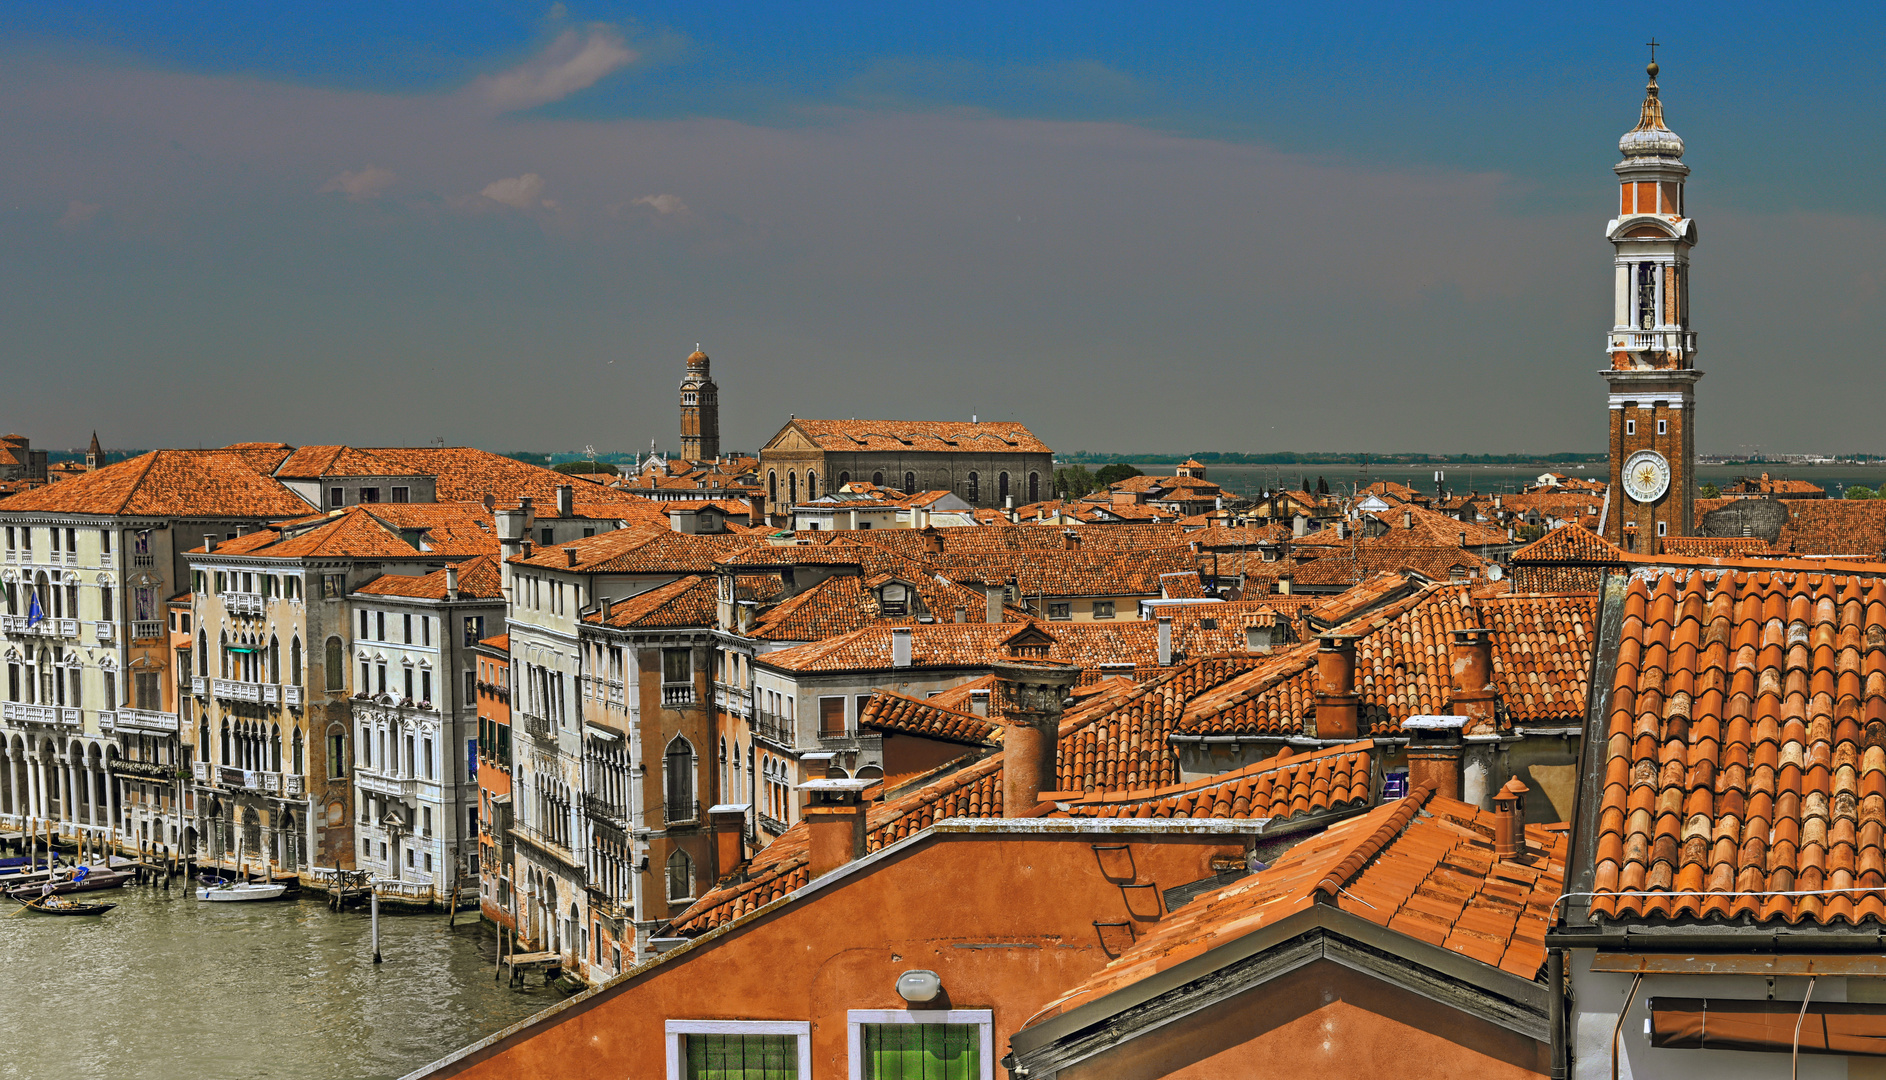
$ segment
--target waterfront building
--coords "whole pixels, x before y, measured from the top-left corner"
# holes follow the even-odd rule
[[[478,837],[480,906],[483,916],[501,928],[516,931],[516,893],[512,876],[515,860],[511,780],[514,750],[511,711],[510,645],[508,635],[500,634],[478,641],[470,650],[474,664],[478,723],[477,770],[480,812]]]
[[[1614,245],[1614,324],[1607,335],[1609,426],[1610,503],[1601,532],[1605,540],[1641,554],[1657,554],[1663,537],[1691,535],[1694,526],[1695,464],[1695,386],[1703,373],[1695,368],[1696,334],[1690,320],[1689,258],[1697,239],[1697,222],[1687,214],[1685,190],[1689,167],[1683,163],[1684,141],[1666,126],[1653,61],[1639,122],[1619,140],[1623,160],[1613,167],[1620,179],[1619,214],[1608,223],[1606,236]]]
[[[43,450],[32,450],[29,437],[17,434],[0,435],[0,481],[23,481],[43,483],[48,481],[48,452]]]
[[[1011,422],[816,420],[792,418],[761,448],[759,472],[765,488],[766,512],[774,524],[787,525],[793,508],[813,501],[856,480],[914,495],[920,491],[951,490],[974,508],[999,508],[1040,501],[1053,474],[1052,451],[1022,424]]]

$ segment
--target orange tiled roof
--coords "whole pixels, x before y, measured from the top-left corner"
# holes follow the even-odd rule
[[[1030,1024],[1066,1012],[1321,903],[1531,980],[1541,978],[1548,916],[1563,886],[1567,842],[1563,831],[1527,826],[1528,857],[1518,861],[1493,856],[1491,814],[1465,804],[1423,790],[1337,825],[1287,851],[1274,865],[1215,893],[1203,895],[1162,919],[1112,962],[1035,1015]]]
[[[965,423],[956,421],[828,420],[795,419],[789,423],[821,449],[830,452],[1020,452],[1051,453],[1050,449],[1021,424],[1012,422]]]
[[[1735,557],[1751,557],[1769,554],[1772,550],[1770,544],[1762,537],[1709,537],[1667,536],[1659,542],[1664,553],[1674,556]]]
[[[427,556],[364,507],[355,506],[327,515],[313,515],[216,543],[217,553],[253,555],[270,558],[386,558],[418,561]],[[200,545],[190,550],[197,553],[204,551]]]
[[[995,682],[994,675],[984,675],[946,690],[926,699],[929,703],[941,708],[957,712],[969,712],[974,691],[982,691],[986,694],[992,694]]]
[[[1514,564],[1529,563],[1563,563],[1621,565],[1626,555],[1621,549],[1577,524],[1568,523],[1550,531],[1538,539],[1516,550],[1509,558]]]
[[[311,510],[310,504],[255,467],[251,457],[272,451],[192,450],[157,450],[75,477],[9,496],[6,510],[94,514],[199,517],[279,518],[305,515]]]
[[[1113,818],[1235,819],[1288,818],[1316,812],[1364,805],[1373,798],[1371,739],[1294,756],[1286,747],[1268,759],[1231,772],[1158,789],[1089,794],[1066,805],[1068,815]]]
[[[447,588],[447,571],[443,568],[424,575],[385,574],[355,591],[355,595],[376,595],[445,600]],[[502,599],[501,576],[496,560],[488,556],[478,556],[456,564],[460,599]]]
[[[304,446],[295,450],[275,471],[275,476],[293,479],[314,479],[329,476],[402,476],[429,475],[421,471],[410,470],[371,452],[347,446]]]
[[[935,699],[923,700],[887,691],[877,691],[872,697],[859,717],[858,726],[892,733],[915,735],[973,746],[989,745],[997,729],[995,724],[983,718],[937,705]]]
[[[509,653],[509,638],[508,633],[481,640],[479,644],[504,652]]]
[[[614,603],[606,621],[598,612],[583,616],[583,622],[621,629],[656,628],[688,628],[711,627],[717,624],[717,583],[713,577],[692,575]]]
[[[1751,568],[1682,572],[1648,569],[1634,573],[1625,596],[1605,741],[1597,746],[1604,787],[1597,811],[1593,892],[1668,894],[1598,896],[1590,911],[1602,919],[1750,919],[1757,923],[1838,923],[1886,918],[1886,693],[1886,581],[1825,571],[1779,571]],[[1771,894],[1824,889],[1866,889],[1813,897]]]
[[[728,534],[696,535],[675,533],[664,524],[638,525],[549,547],[535,547],[530,554],[512,557],[515,565],[588,573],[703,574],[714,571],[715,561],[733,549],[751,543],[748,537]],[[576,552],[575,565],[571,565],[568,552]]]

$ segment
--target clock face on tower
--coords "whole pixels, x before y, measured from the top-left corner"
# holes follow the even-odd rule
[[[1624,464],[1622,472],[1625,492],[1633,500],[1640,503],[1652,502],[1663,496],[1668,489],[1670,481],[1670,467],[1668,461],[1659,453],[1653,450],[1641,450],[1632,454]]]

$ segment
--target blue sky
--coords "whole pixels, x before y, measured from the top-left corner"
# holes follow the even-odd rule
[[[1065,449],[1347,449],[1447,451],[1597,449],[1604,421],[1597,341],[1606,321],[1609,247],[1602,241],[1617,136],[1635,120],[1648,36],[1658,37],[1669,120],[1688,142],[1698,223],[1694,313],[1703,336],[1701,449],[1872,449],[1881,320],[1881,8],[1871,7],[1401,5],[695,4],[38,4],[13,10],[0,33],[0,138],[22,154],[0,186],[0,359],[26,376],[7,426],[48,445],[82,444],[94,424],[109,443],[194,445],[243,438],[386,443],[445,438],[499,448],[672,445],[678,360],[700,339],[715,357],[731,447],[757,447],[788,414],[1015,416]],[[1767,394],[1779,365],[1812,409],[1773,411]]]

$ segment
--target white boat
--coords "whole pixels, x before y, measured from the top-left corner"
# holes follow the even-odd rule
[[[222,884],[200,886],[195,889],[196,899],[200,901],[225,902],[268,900],[280,897],[286,891],[287,885],[241,881]]]

